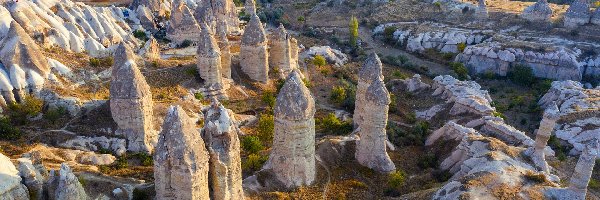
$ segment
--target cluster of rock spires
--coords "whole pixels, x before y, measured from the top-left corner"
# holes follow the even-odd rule
[[[225,91],[228,87],[224,82],[225,77],[230,76],[231,71],[230,66],[223,66],[221,50],[218,45],[213,33],[209,27],[204,22],[202,25],[202,34],[198,42],[197,57],[197,65],[200,76],[204,81],[203,96],[207,97],[211,97],[215,96],[221,98],[227,98]],[[221,71],[228,71],[230,74],[225,74]],[[228,52],[228,49],[224,50]]]
[[[269,62],[271,68],[279,71],[279,76],[283,78],[287,77],[294,69],[298,68],[298,53],[299,53],[297,41],[289,35],[282,23],[272,34],[270,39]]]
[[[536,3],[528,7],[521,13],[521,17],[528,20],[533,21],[541,21],[546,22],[550,21],[553,12],[547,0],[538,0]]]

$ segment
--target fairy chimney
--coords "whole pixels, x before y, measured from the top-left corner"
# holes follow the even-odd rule
[[[358,124],[361,124],[363,120],[362,113],[365,113],[365,109],[371,109],[365,106],[365,96],[368,88],[375,80],[379,79],[383,80],[382,69],[382,64],[377,54],[373,53],[368,56],[368,57],[359,71],[358,76],[358,83],[356,92],[354,116],[353,118],[355,127],[356,128]]]
[[[253,14],[248,24],[242,37],[240,55],[240,63],[242,71],[252,80],[264,83],[268,83],[268,74],[269,70],[267,46],[267,39],[265,31],[261,22],[257,15]]]
[[[231,58],[232,56],[230,51],[231,47],[227,36],[229,31],[228,32],[228,27],[225,25],[226,21],[220,21],[221,25],[217,26],[217,38],[218,45],[220,49],[221,55],[221,72],[222,76],[226,78],[231,79]]]
[[[269,59],[269,63],[272,69],[278,69],[280,73],[280,77],[284,78],[288,76],[289,74],[296,66],[294,62],[293,54],[298,52],[294,50],[294,48],[290,36],[283,25],[282,23],[271,35],[270,44]]]
[[[551,15],[552,17],[553,12],[547,0],[538,0],[536,3],[524,9],[520,16],[525,19],[529,20],[530,21],[541,21],[545,22],[550,21]]]
[[[550,173],[550,169],[545,159],[545,150],[548,141],[556,125],[557,120],[559,120],[560,116],[559,109],[555,103],[550,106],[545,110],[542,121],[541,121],[539,129],[537,131],[535,142],[533,155],[531,156],[534,163],[540,170],[545,172]]]

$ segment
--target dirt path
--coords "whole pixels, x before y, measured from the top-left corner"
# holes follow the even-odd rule
[[[450,74],[450,69],[447,67],[437,63],[421,59],[407,52],[386,44],[381,41],[373,39],[372,35],[372,31],[365,27],[359,27],[359,36],[363,42],[367,44],[366,52],[369,53],[375,52],[376,53],[385,56],[389,55],[394,56],[403,55],[407,57],[410,62],[419,66],[424,66],[428,68],[433,75],[439,75]]]

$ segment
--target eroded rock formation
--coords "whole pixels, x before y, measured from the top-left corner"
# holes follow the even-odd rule
[[[355,157],[358,162],[362,165],[380,172],[388,173],[395,170],[395,166],[386,151],[386,146],[387,136],[386,131],[388,116],[389,105],[391,101],[390,96],[383,82],[383,80],[378,78],[374,80],[365,92],[364,107],[368,109],[361,110],[363,111],[360,115],[362,118],[358,126],[358,134],[360,139],[356,143],[356,150]]]
[[[231,44],[229,43],[228,34],[229,30],[227,26],[224,24],[226,22],[221,22],[221,25],[217,27],[217,31],[216,35],[219,48],[220,48],[221,58],[221,72],[223,77],[228,79],[232,79],[231,72],[231,61],[232,57],[231,52]]]
[[[89,198],[84,189],[78,178],[74,175],[71,169],[67,164],[63,163],[60,168],[58,172],[51,170],[49,178],[47,184],[48,190],[48,194],[50,197],[50,199],[61,200],[85,200],[89,199]]]
[[[475,12],[475,15],[479,18],[480,18],[484,19],[489,17],[489,16],[486,3],[485,0],[478,0],[478,6]]]
[[[130,49],[123,44],[120,44],[115,53],[114,64],[112,68],[112,74],[110,88],[110,104],[112,117],[119,127],[116,134],[125,136],[128,144],[127,149],[134,152],[152,152],[157,140],[157,133],[153,129],[153,106],[152,97],[149,86],[135,63],[134,56]]]
[[[151,37],[145,44],[143,48],[140,49],[139,55],[146,59],[153,61],[159,60],[161,59],[160,54],[160,47],[157,40],[153,37]]]
[[[596,155],[599,148],[598,140],[594,140],[589,144],[585,148],[578,160],[573,173],[570,179],[569,186],[566,188],[552,188],[547,190],[545,194],[547,198],[556,199],[574,199],[581,200],[586,199],[587,190],[588,184],[589,184],[596,161],[597,155]]]
[[[450,115],[456,115],[464,113],[470,113],[482,115],[483,116],[490,115],[496,110],[491,105],[492,100],[487,91],[481,89],[480,85],[473,81],[460,81],[449,75],[442,76],[434,77],[434,83],[432,87],[434,90],[433,96],[441,95],[441,98],[445,99],[450,103],[454,103],[450,111]]]
[[[0,199],[15,200],[28,200],[29,196],[28,191],[25,185],[21,184],[22,179],[19,175],[19,172],[8,157],[0,153],[0,177],[2,181],[0,181]]]
[[[212,97],[225,98],[228,96],[225,92],[225,85],[223,79],[223,75],[221,71],[222,67],[221,54],[220,49],[217,43],[211,30],[207,25],[203,23],[202,28],[202,34],[200,38],[198,43],[197,56],[197,66],[200,76],[204,81],[204,86],[202,92],[205,97]]]
[[[600,9],[596,9],[592,16],[591,21],[591,23],[596,25],[600,25]]]
[[[309,185],[314,182],[316,173],[315,167],[315,124],[314,115],[316,110],[314,99],[302,80],[300,73],[296,70],[290,74],[278,95],[274,109],[275,129],[273,145],[269,159],[263,168],[272,170],[276,178],[287,188],[295,188],[301,186]]]
[[[254,13],[248,23],[242,37],[240,55],[240,63],[242,71],[252,80],[264,83],[267,83],[269,70],[267,46],[267,36],[262,24],[258,16]]]
[[[195,44],[198,40],[198,36],[202,30],[196,21],[192,12],[186,4],[181,1],[178,3],[173,5],[174,7],[171,13],[170,23],[167,29],[167,38],[176,44],[181,44],[187,40]]]
[[[212,27],[216,30],[223,29],[227,30],[227,35],[239,31],[239,22],[237,10],[236,6],[233,0],[209,0],[203,2],[198,6],[197,11],[203,11],[199,13],[203,16],[196,16],[198,23],[206,23],[211,25],[211,22],[205,20],[214,21],[216,27]],[[197,19],[203,18],[203,20],[199,20]]]
[[[194,123],[180,106],[171,106],[168,111],[154,156],[154,172],[156,196],[157,199],[173,200],[178,199],[193,200],[210,200],[209,191],[208,179],[209,165],[209,155],[199,132],[195,127]]]
[[[531,156],[533,162],[542,172],[550,173],[550,168],[547,163],[545,159],[545,150],[548,141],[556,125],[557,119],[558,121],[560,117],[558,108],[555,103],[545,110],[542,121],[541,121],[539,129],[537,131],[533,153]]]
[[[521,13],[521,17],[530,21],[545,21],[543,22],[550,21],[553,12],[547,0],[538,0],[536,3],[528,7]]]
[[[239,130],[236,126],[232,113],[214,99],[212,104],[208,109],[204,111],[205,115],[205,123],[202,136],[206,143],[206,147],[210,155],[210,170],[209,177],[211,189],[211,195],[212,199],[225,200],[240,200],[244,199],[244,192],[242,186],[242,176],[240,152]]]
[[[570,6],[564,16],[564,26],[568,28],[575,28],[582,25],[589,23],[591,18],[590,4],[589,0],[575,0]]]
[[[373,53],[368,56],[358,73],[358,83],[356,92],[355,103],[355,107],[353,120],[355,126],[362,124],[365,118],[361,114],[368,112],[368,108],[366,105],[366,94],[370,86],[374,81],[379,80],[383,80],[382,69],[382,64],[377,54]]]
[[[281,24],[271,35],[270,42],[269,59],[269,63],[272,69],[279,69],[280,77],[284,78],[288,76],[290,72],[294,70],[297,66],[298,61],[294,59],[294,54],[298,54],[297,46],[298,45],[294,46],[290,36],[283,25]]]

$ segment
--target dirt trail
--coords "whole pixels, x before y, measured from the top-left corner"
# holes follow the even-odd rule
[[[384,56],[389,55],[394,56],[403,55],[407,57],[410,62],[419,66],[424,66],[428,68],[433,75],[441,75],[450,74],[451,70],[447,67],[440,64],[422,59],[415,56],[407,52],[386,44],[383,42],[378,40],[374,40],[372,36],[372,31],[365,27],[359,27],[359,36],[362,41],[367,44],[366,52],[369,53],[375,52],[376,53]]]

